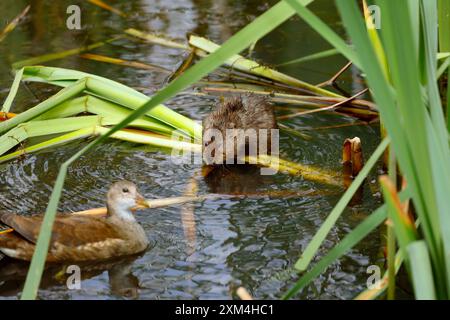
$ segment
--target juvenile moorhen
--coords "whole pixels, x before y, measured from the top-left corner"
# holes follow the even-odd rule
[[[149,243],[144,230],[135,219],[133,211],[140,207],[148,207],[146,201],[139,193],[135,184],[127,181],[120,181],[112,185],[107,194],[107,215],[103,217],[88,216],[65,214],[57,215],[54,223],[50,246],[47,258],[47,262],[62,262],[93,261],[106,260],[138,253],[144,251]],[[32,257],[39,232],[43,219],[42,215],[25,216],[7,212],[0,212],[0,221],[15,230],[0,235],[0,252],[12,258],[29,261]]]

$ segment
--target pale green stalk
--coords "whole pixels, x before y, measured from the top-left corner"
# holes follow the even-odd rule
[[[9,112],[14,99],[17,93],[24,70],[23,71],[23,68],[16,73],[13,83],[6,99],[1,110],[1,112],[5,112],[5,113]]]
[[[35,120],[39,120],[61,118],[77,115],[81,113],[86,112],[106,117],[109,119],[115,119],[116,123],[125,118],[133,111],[120,105],[93,96],[87,95],[70,100],[65,102],[60,105],[55,107],[34,119]],[[162,133],[170,136],[174,130],[173,128],[161,123],[157,120],[148,116],[145,116],[140,119],[133,121],[130,126],[141,128]]]
[[[31,146],[22,148],[14,152],[9,153],[0,157],[0,163],[2,163],[22,156],[30,153],[39,151],[48,148],[57,146],[80,139],[84,138],[89,137],[95,134],[95,127],[89,127],[87,128],[83,128],[79,130],[68,133]]]
[[[287,75],[251,60],[245,58],[239,55],[235,55],[225,61],[224,63],[232,68],[267,78],[276,81],[310,91],[318,95],[333,97],[343,97],[340,95],[332,92],[310,84]],[[191,35],[189,39],[190,45],[203,50],[209,53],[216,51],[220,46],[209,40],[202,37]]]
[[[120,83],[98,76],[73,70],[47,67],[26,67],[24,71],[24,80],[33,81],[39,81],[57,84],[61,84],[61,80],[65,81],[70,80],[74,81],[85,78],[89,78],[86,83],[88,93],[96,95],[102,98],[116,103],[131,109],[135,110],[149,101],[151,99],[143,94]],[[201,140],[201,135],[202,129],[201,125],[190,119],[181,115],[161,104],[149,111],[147,115],[173,127],[184,131],[197,140]],[[63,84],[70,84],[70,82],[63,82]]]
[[[14,127],[23,122],[25,122],[34,118],[69,99],[81,93],[86,87],[86,78],[78,81],[72,86],[65,88],[54,95],[48,99],[40,103],[36,106],[28,110],[23,112],[12,118],[6,121],[0,123],[0,134]]]
[[[94,127],[98,125],[107,124],[107,125],[114,124],[110,121],[105,121],[101,117],[93,115],[95,116],[88,116],[69,118],[37,121],[22,123],[9,131],[0,137],[0,156],[4,153],[29,138],[54,134],[58,134],[75,130],[87,127]]]
[[[58,174],[47,208],[40,230],[33,258],[30,265],[21,299],[35,299],[41,279],[51,238],[53,224],[68,168],[71,164],[83,154],[104,141],[110,136],[134,120],[138,119],[150,110],[202,78],[208,73],[220,66],[224,60],[248,47],[251,43],[260,38],[285,21],[293,14],[292,10],[285,4],[280,2],[240,31],[223,45],[219,50],[199,62],[173,81],[165,88],[160,91],[155,95],[146,103],[122,121],[107,132],[89,144],[74,155],[62,165]],[[311,1],[305,0],[306,3]]]

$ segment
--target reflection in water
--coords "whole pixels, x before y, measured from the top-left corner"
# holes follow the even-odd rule
[[[107,271],[111,295],[134,299],[139,298],[139,279],[131,273],[134,261],[142,255],[138,255],[107,262],[95,263],[76,263],[81,272],[81,281],[93,278]],[[0,296],[16,296],[20,294],[22,290],[28,270],[29,264],[28,262],[4,258],[0,263]],[[71,264],[63,265],[61,264],[53,265],[47,265],[42,278],[40,289],[50,289],[53,287],[60,287],[67,288],[67,283],[73,283],[73,278],[69,279],[74,273],[68,268]],[[67,289],[69,292],[76,289]],[[83,286],[83,282],[81,282],[81,287]]]
[[[246,165],[232,165],[208,166],[202,170],[206,173],[204,180],[208,187],[210,193],[238,195],[255,195],[257,191],[262,189],[266,186],[270,186],[273,181],[272,176],[268,175],[261,175],[261,168],[254,165],[244,164]]]

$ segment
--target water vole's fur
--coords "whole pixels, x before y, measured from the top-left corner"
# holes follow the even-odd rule
[[[263,97],[252,94],[243,94],[245,95],[236,96],[224,99],[224,101],[218,103],[216,107],[203,121],[203,148],[207,147],[211,150],[214,149],[213,153],[214,157],[211,163],[204,161],[208,164],[214,164],[225,163],[227,151],[225,145],[226,129],[255,129],[257,134],[259,129],[267,129],[268,133],[265,137],[267,140],[267,151],[270,155],[271,145],[271,140],[270,129],[274,129],[278,128],[272,105]],[[237,156],[237,151],[241,148],[245,148],[245,154],[248,155],[248,139],[240,142],[235,138],[234,148],[234,155]],[[224,139],[222,140],[209,137],[207,133],[211,129],[215,129],[220,131]],[[215,155],[215,150],[223,150],[220,154]],[[233,152],[231,148],[227,152]]]

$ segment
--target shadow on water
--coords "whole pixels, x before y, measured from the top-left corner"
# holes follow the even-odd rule
[[[273,180],[270,175],[260,175],[261,168],[253,165],[224,165],[220,166],[216,166],[209,168],[207,175],[203,178],[208,188],[210,193],[237,195],[253,195],[257,193],[257,191],[269,186]]]
[[[56,287],[60,287],[69,290],[79,289],[77,281],[84,281],[95,277],[106,272],[110,289],[110,294],[119,297],[135,299],[139,298],[139,280],[131,271],[133,264],[140,256],[132,256],[105,262],[100,262],[68,264],[47,264],[45,268],[40,287],[42,289],[51,289]],[[0,262],[0,295],[5,296],[18,296],[23,288],[29,265],[28,262],[10,259],[5,257]],[[80,271],[78,276],[77,270]]]

